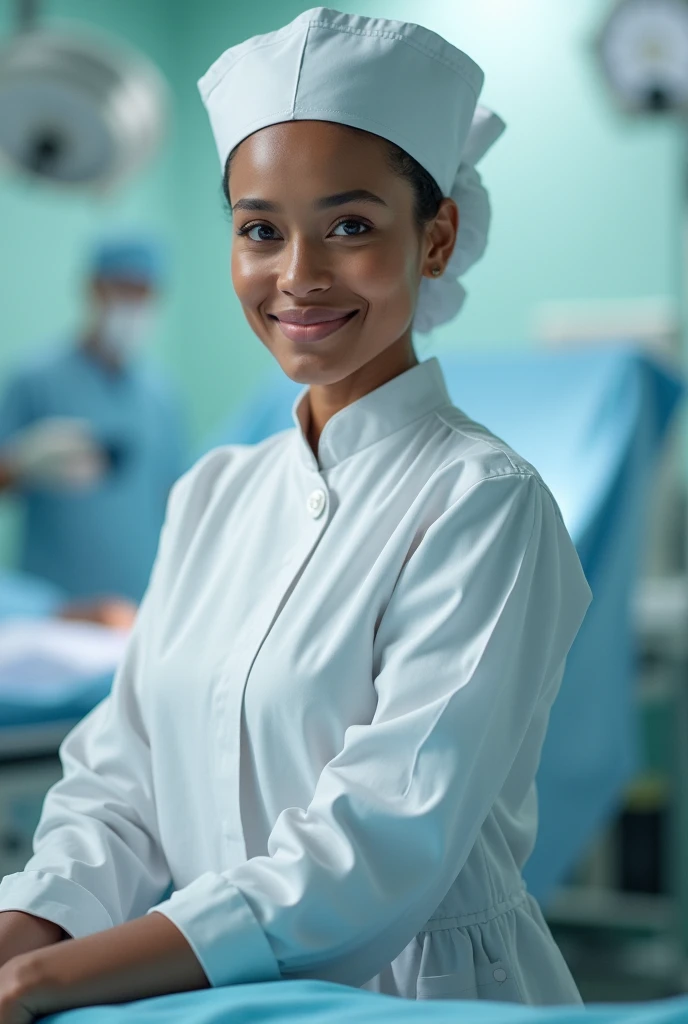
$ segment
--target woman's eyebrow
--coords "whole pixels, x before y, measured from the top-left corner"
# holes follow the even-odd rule
[[[320,198],[315,204],[316,209],[328,209],[356,201],[373,203],[384,206],[388,206],[384,200],[368,190],[362,189],[355,189]],[[237,201],[232,207],[233,211],[241,210],[254,212],[259,211],[276,213],[281,212],[281,206],[271,201],[257,198],[247,197]]]
[[[383,206],[387,206],[383,199],[368,190],[362,189],[356,189],[338,193],[321,199],[315,204],[318,209],[327,209],[354,201],[375,203]]]

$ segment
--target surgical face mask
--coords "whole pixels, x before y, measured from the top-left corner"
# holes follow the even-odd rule
[[[108,303],[103,310],[99,334],[101,344],[114,357],[127,361],[137,353],[143,343],[153,330],[155,318],[154,304],[147,300],[128,300],[118,299]]]

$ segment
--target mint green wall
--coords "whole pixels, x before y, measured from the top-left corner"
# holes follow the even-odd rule
[[[469,298],[460,319],[436,332],[422,352],[450,347],[529,344],[534,312],[542,301],[670,295],[675,292],[679,183],[679,136],[671,123],[628,122],[615,112],[601,84],[591,53],[591,38],[607,5],[603,0],[359,0],[340,9],[423,22],[469,52],[487,71],[483,100],[501,113],[510,128],[483,163],[484,177],[493,194],[494,224],[488,256],[466,278]],[[104,223],[141,223],[159,229],[169,241],[173,258],[171,284],[157,345],[158,354],[185,390],[195,437],[201,439],[271,367],[271,359],[244,322],[229,279],[230,225],[221,204],[219,164],[195,82],[222,50],[252,34],[278,28],[306,7],[295,0],[266,0],[255,4],[216,0],[44,0],[45,21],[74,18],[114,32],[155,59],[172,83],[173,121],[163,152],[139,178],[113,199],[98,200],[61,193],[0,176],[0,384],[9,367],[25,353],[77,324],[80,316],[80,267],[84,248]],[[11,545],[6,505],[0,516],[0,559]],[[0,3],[0,38],[9,31],[10,3]]]

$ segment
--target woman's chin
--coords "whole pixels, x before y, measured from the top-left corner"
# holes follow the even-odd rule
[[[308,351],[289,352],[281,348],[277,350],[271,346],[271,351],[285,375],[298,384],[322,386],[337,383],[356,371],[358,365],[351,357],[351,351],[330,351],[326,354],[318,350]]]

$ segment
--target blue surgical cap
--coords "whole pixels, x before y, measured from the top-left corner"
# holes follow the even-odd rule
[[[163,253],[160,244],[150,239],[134,238],[112,238],[100,242],[95,248],[92,255],[90,269],[93,276],[117,280],[133,281],[155,287],[161,285],[164,267]]]

